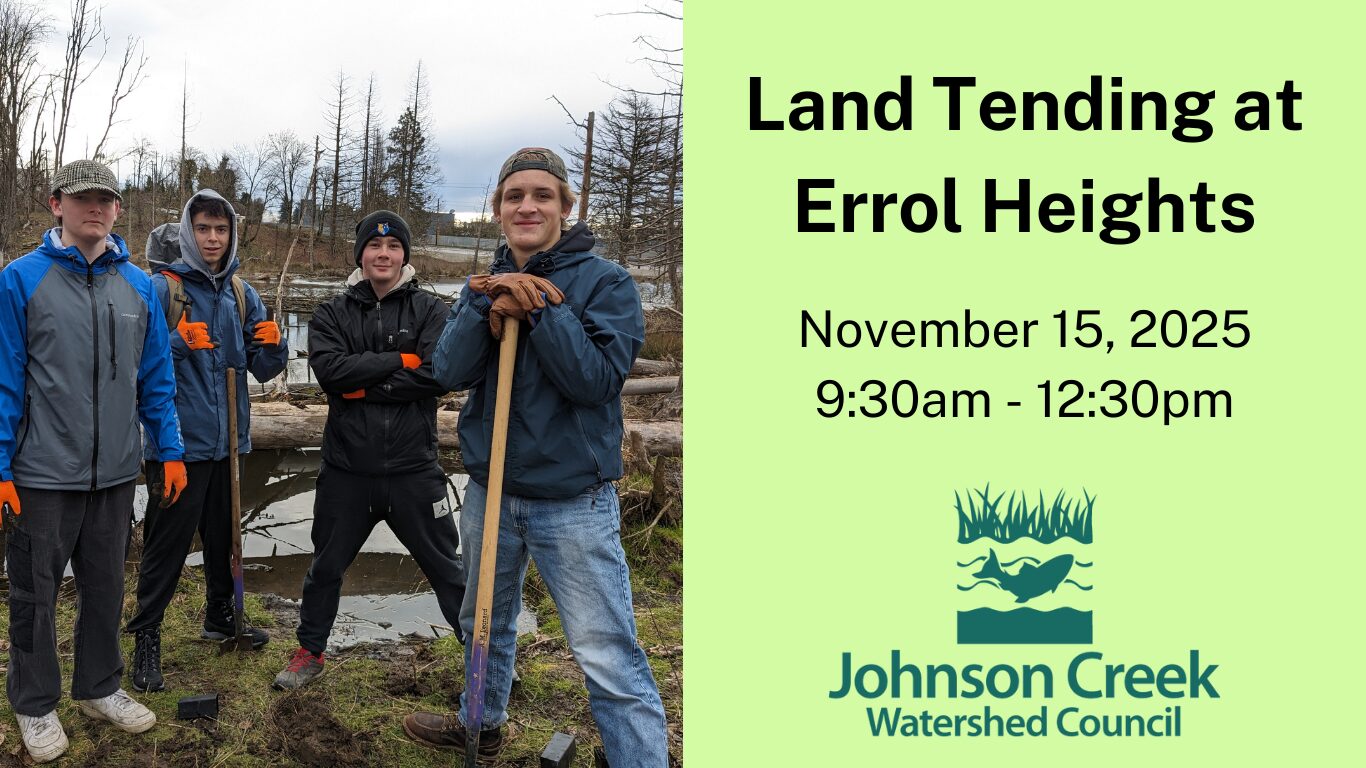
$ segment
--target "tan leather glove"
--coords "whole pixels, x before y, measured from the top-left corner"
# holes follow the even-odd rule
[[[551,281],[538,276],[522,273],[505,273],[492,276],[484,292],[493,297],[511,295],[517,301],[523,312],[529,312],[535,309],[543,309],[547,304],[558,305],[564,300],[563,294]]]
[[[520,322],[526,318],[527,312],[511,294],[503,294],[495,298],[489,312],[488,318],[490,331],[495,339],[502,340],[504,322]]]

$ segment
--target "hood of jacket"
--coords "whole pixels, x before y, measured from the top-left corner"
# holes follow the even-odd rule
[[[193,195],[185,204],[180,221],[159,225],[149,235],[147,245],[147,256],[151,270],[155,272],[170,268],[181,274],[199,273],[217,287],[227,281],[240,265],[237,256],[238,238],[236,228],[236,215],[231,203],[212,189],[204,189]],[[190,222],[190,206],[198,198],[209,198],[221,200],[226,204],[230,213],[231,230],[229,244],[219,271],[211,272],[198,247]]]
[[[580,221],[563,233],[561,238],[548,249],[532,256],[521,271],[546,278],[557,270],[572,266],[593,257],[592,250],[596,243],[596,238],[585,222]],[[494,261],[490,267],[490,274],[496,274],[517,271],[509,246],[505,243],[496,250]]]
[[[86,272],[88,263],[84,256],[76,246],[64,246],[61,241],[61,227],[54,227],[46,232],[40,245],[36,250],[61,264],[68,269],[80,272]],[[90,265],[101,271],[114,268],[117,263],[128,261],[130,256],[126,243],[119,235],[111,233],[105,240],[106,251]]]
[[[371,304],[378,299],[370,282],[363,277],[362,269],[358,267],[348,277],[346,281],[348,288],[346,295],[363,303]],[[416,270],[409,264],[404,264],[401,270],[399,280],[386,296],[392,295],[416,280]]]

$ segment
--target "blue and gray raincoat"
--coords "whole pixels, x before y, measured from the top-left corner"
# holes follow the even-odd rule
[[[12,480],[17,486],[53,490],[99,490],[136,479],[142,467],[138,421],[161,447],[161,460],[180,460],[185,456],[175,407],[176,385],[162,305],[147,275],[130,263],[127,246],[117,234],[107,237],[103,254],[90,264],[76,247],[63,247],[60,227],[47,231],[40,246],[0,271],[0,480]]]

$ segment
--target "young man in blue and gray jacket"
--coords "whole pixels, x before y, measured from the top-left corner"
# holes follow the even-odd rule
[[[460,448],[470,479],[460,521],[468,586],[460,616],[464,632],[473,633],[499,353],[498,339],[506,323],[528,323],[518,342],[506,452],[480,753],[488,759],[502,749],[516,640],[516,615],[530,556],[554,598],[566,639],[586,678],[591,710],[612,768],[665,768],[668,757],[664,710],[645,654],[637,642],[627,565],[620,540],[618,497],[612,482],[623,476],[621,389],[644,338],[643,314],[636,286],[626,270],[591,253],[596,240],[584,222],[563,228],[574,201],[562,159],[548,148],[525,148],[514,153],[501,168],[492,206],[508,242],[496,252],[490,275],[472,277],[450,313],[433,358],[437,381],[449,389],[470,391],[459,421]],[[404,719],[405,732],[417,741],[443,749],[464,747],[468,688],[455,715],[418,712]],[[472,672],[466,647],[466,677]]]
[[[137,591],[137,611],[125,629],[136,636],[131,682],[138,691],[162,691],[160,627],[197,529],[202,540],[207,601],[202,637],[220,640],[234,635],[233,580],[230,572],[231,524],[231,486],[225,370],[235,370],[238,454],[251,452],[247,371],[262,383],[276,377],[287,364],[288,349],[275,322],[266,319],[265,308],[255,289],[238,277],[236,215],[229,202],[213,190],[205,188],[186,201],[180,223],[161,225],[148,237],[148,255],[155,292],[168,314],[163,320],[169,330],[176,377],[176,405],[185,442],[184,457],[191,486],[178,502],[165,507],[150,503],[144,525],[144,545]],[[153,435],[148,435],[145,448],[150,489],[161,483],[155,468],[163,449]],[[269,639],[264,630],[248,627],[255,648]]]
[[[175,380],[161,305],[147,275],[130,263],[126,243],[111,231],[122,201],[114,173],[95,161],[78,160],[61,167],[54,177],[49,206],[59,225],[44,235],[41,245],[0,272],[0,497],[9,530],[6,570],[9,577],[9,661],[5,687],[27,750],[35,763],[56,759],[69,744],[55,710],[62,690],[54,608],[66,563],[71,562],[78,598],[71,693],[82,713],[135,734],[153,727],[156,715],[119,688],[123,667],[118,631],[123,599],[123,574],[135,482],[141,470],[140,423],[162,448],[166,495],[172,504],[186,486],[182,444],[175,406]]]

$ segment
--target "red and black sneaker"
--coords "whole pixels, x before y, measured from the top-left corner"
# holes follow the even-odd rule
[[[305,685],[321,674],[324,668],[324,653],[313,654],[304,648],[300,647],[296,651],[284,670],[277,674],[273,683],[273,687],[279,690],[290,690],[299,688]]]

